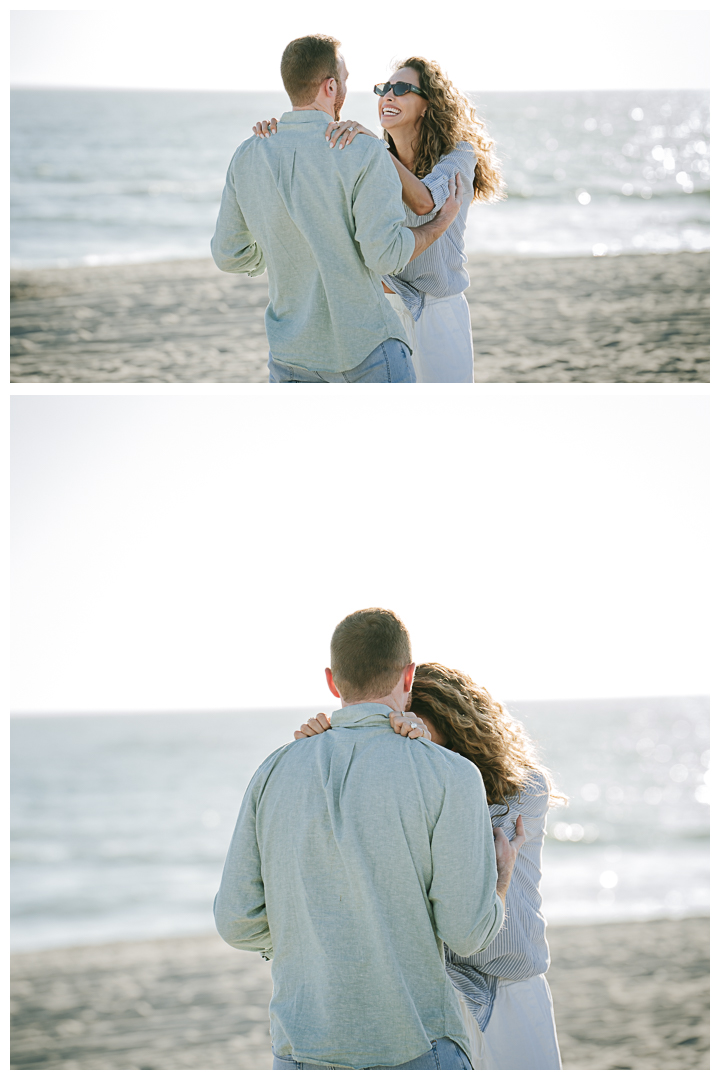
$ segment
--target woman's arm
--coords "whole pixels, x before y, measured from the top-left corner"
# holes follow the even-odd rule
[[[412,211],[420,217],[436,210],[434,200],[425,184],[401,163],[392,153],[390,157],[397,170],[402,184],[403,200]]]

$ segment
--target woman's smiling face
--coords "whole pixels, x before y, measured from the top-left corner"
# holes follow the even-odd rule
[[[381,126],[391,134],[398,130],[410,132],[419,128],[423,116],[427,107],[427,100],[410,91],[397,98],[391,88],[379,101],[378,109]],[[393,74],[388,81],[392,84],[399,82],[407,82],[420,89],[419,74],[412,68],[406,67],[400,69]]]

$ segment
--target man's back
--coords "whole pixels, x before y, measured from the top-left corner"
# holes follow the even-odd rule
[[[496,875],[492,832],[480,774],[470,762],[424,740],[402,740],[391,731],[386,705],[355,705],[334,713],[331,732],[286,746],[267,759],[250,785],[232,844],[216,907],[217,926],[227,941],[239,947],[265,949],[272,940],[274,992],[270,1010],[274,1052],[303,1062],[363,1068],[399,1065],[426,1053],[432,1039],[450,1038],[468,1050],[454,989],[445,973],[442,940],[462,956],[479,950],[492,940],[502,921],[502,906],[495,893]],[[257,842],[257,864],[254,871],[249,863],[253,833]]]
[[[400,272],[416,250],[414,234],[406,228],[400,180],[380,140],[360,136],[342,151],[330,148],[325,138],[329,115],[315,111],[292,111],[281,116],[276,135],[266,139],[253,137],[239,146],[230,165],[212,248],[218,267],[231,272],[259,273],[268,265],[270,303],[266,313],[266,329],[273,358],[303,364],[321,371],[343,371],[358,365],[383,341],[393,337],[408,343],[399,319],[384,297],[380,275]]]

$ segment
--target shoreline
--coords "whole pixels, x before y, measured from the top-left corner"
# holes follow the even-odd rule
[[[271,967],[259,955],[233,950],[215,935],[86,946],[13,954],[11,964],[13,988],[11,1069],[268,1069],[272,1068],[267,1010],[271,989]],[[708,1069],[709,1022],[708,917],[691,917],[684,919],[548,927],[552,963],[548,976],[553,995],[564,1069]]]
[[[467,293],[473,327],[476,382],[709,382],[709,253],[680,252],[668,254],[624,254],[617,256],[559,256],[473,255],[467,260],[471,283]],[[267,300],[267,274],[257,278],[221,273],[209,258],[152,263],[126,263],[107,266],[16,270],[11,272],[11,382],[267,382],[267,345],[263,318]]]

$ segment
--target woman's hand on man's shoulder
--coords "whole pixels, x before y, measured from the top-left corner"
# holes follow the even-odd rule
[[[266,138],[277,133],[277,119],[272,117],[269,121],[265,120],[256,122],[258,123],[253,126],[253,133],[259,137]]]
[[[358,134],[364,134],[374,138],[378,138],[375,134],[359,122],[350,120],[344,121],[331,121],[326,130],[325,137],[332,149],[337,145],[340,150],[350,144]]]
[[[306,723],[301,725],[300,729],[294,732],[294,740],[311,737],[316,734],[320,734],[327,730],[331,729],[331,724],[330,720],[324,712],[320,712],[314,718],[310,718]]]
[[[392,711],[389,715],[391,725],[396,733],[412,739],[419,738],[425,738],[432,742],[431,736],[423,721],[412,712],[400,712]]]

